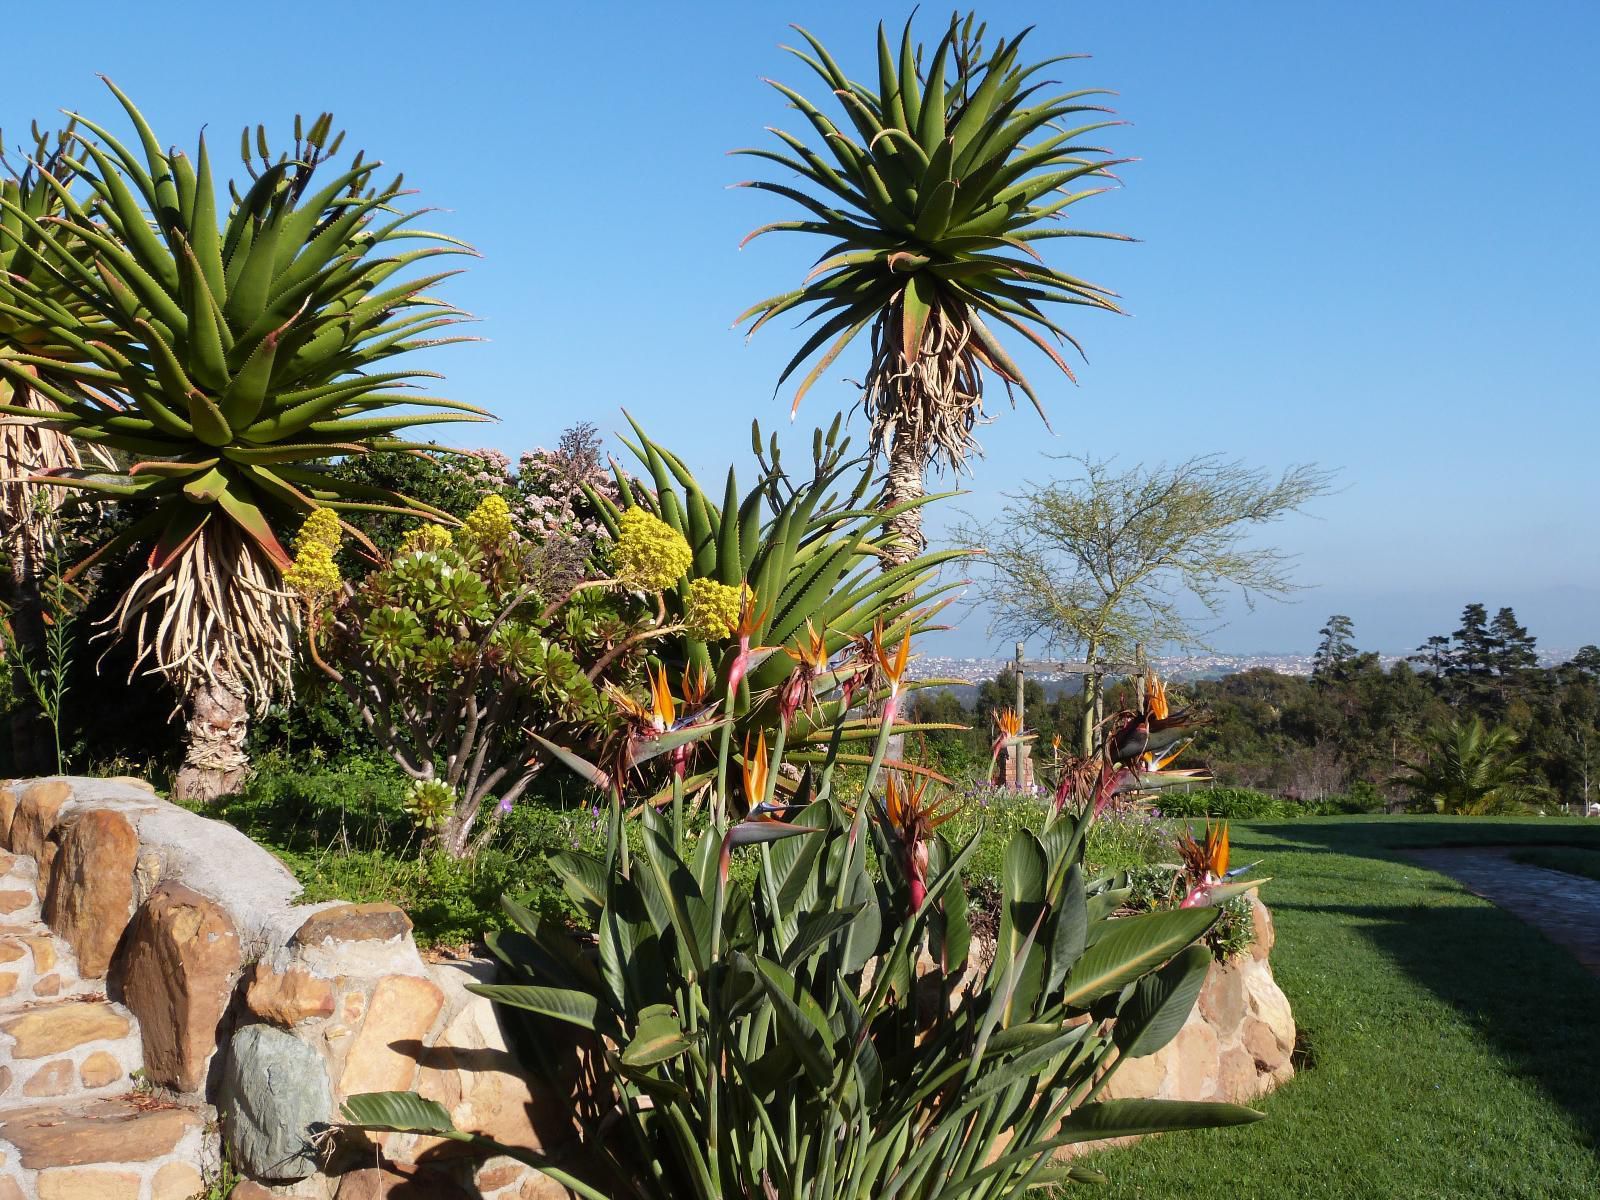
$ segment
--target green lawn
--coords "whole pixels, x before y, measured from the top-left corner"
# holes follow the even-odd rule
[[[1347,817],[1233,826],[1236,861],[1264,858],[1261,873],[1274,877],[1263,892],[1278,921],[1273,967],[1295,1010],[1309,1064],[1293,1082],[1260,1103],[1269,1119],[1249,1128],[1165,1136],[1093,1159],[1112,1179],[1103,1200],[1456,1200],[1462,1198],[1572,1200],[1600,1195],[1600,985],[1567,954],[1516,919],[1398,856],[1401,847],[1487,843],[1562,843],[1600,849],[1600,822],[1531,818]]]

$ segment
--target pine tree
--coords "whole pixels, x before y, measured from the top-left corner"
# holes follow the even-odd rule
[[[1495,638],[1490,630],[1486,607],[1482,604],[1475,603],[1464,606],[1460,626],[1451,636],[1453,645],[1449,664],[1446,669],[1447,676],[1468,678],[1474,680],[1486,679],[1494,673],[1497,650]]]
[[[1417,648],[1416,652],[1407,657],[1407,662],[1425,665],[1430,669],[1434,678],[1438,679],[1443,675],[1450,661],[1450,638],[1445,635],[1433,635]]]
[[[1512,607],[1501,607],[1490,626],[1490,634],[1494,644],[1494,657],[1493,664],[1496,674],[1506,678],[1537,666],[1536,639],[1517,620]]]
[[[1323,681],[1333,680],[1342,676],[1347,666],[1357,655],[1357,650],[1353,642],[1353,621],[1347,616],[1340,613],[1331,616],[1319,632],[1321,639],[1313,659],[1313,678]]]

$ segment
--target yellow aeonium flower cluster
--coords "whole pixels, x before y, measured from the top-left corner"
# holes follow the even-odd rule
[[[486,550],[502,546],[510,539],[513,529],[509,506],[503,498],[495,493],[484,498],[465,520],[462,529],[462,537],[470,544]]]
[[[409,530],[403,535],[398,553],[402,555],[432,552],[436,553],[449,547],[452,541],[450,531],[443,526],[435,523],[427,523]]]
[[[342,577],[334,558],[340,542],[340,525],[337,516],[331,509],[320,507],[313,510],[307,518],[295,540],[295,560],[284,574],[284,585],[310,601],[333,594],[341,587]]]
[[[702,641],[717,641],[731,636],[738,624],[741,605],[741,588],[705,578],[695,578],[689,582],[685,610],[684,623],[690,636]]]
[[[647,591],[661,591],[674,584],[688,569],[692,560],[692,552],[684,536],[644,509],[633,507],[620,514],[619,531],[612,553],[615,578],[625,585]]]

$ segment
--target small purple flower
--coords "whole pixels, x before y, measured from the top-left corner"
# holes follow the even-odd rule
[[[496,807],[496,813],[502,817],[508,815],[511,811],[513,802],[508,796],[499,800]]]

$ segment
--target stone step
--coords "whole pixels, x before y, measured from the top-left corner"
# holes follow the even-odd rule
[[[130,1079],[142,1064],[142,1046],[136,1019],[122,1006],[99,997],[35,1003],[0,1016],[0,1117],[13,1105],[32,1105],[51,1098],[113,1095],[129,1088]]]
[[[188,1200],[205,1192],[204,1172],[217,1162],[214,1136],[208,1133],[207,1114],[197,1109],[175,1105],[136,1093],[0,1110],[0,1200]]]
[[[71,948],[40,921],[24,923],[0,923],[0,1016],[7,1015],[35,1002],[90,996],[103,999],[105,992],[103,982],[81,980]]]
[[[15,924],[37,922],[41,915],[41,900],[38,884],[38,868],[34,860],[26,856],[0,853],[0,921]]]

